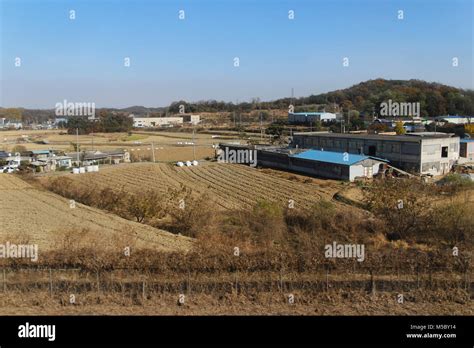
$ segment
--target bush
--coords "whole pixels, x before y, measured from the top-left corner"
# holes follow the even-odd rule
[[[377,216],[385,221],[387,228],[387,236],[390,240],[407,239],[419,236],[428,228],[429,220],[427,218],[430,207],[429,204],[427,187],[421,182],[416,179],[386,179],[373,182],[364,192],[365,196],[365,201],[369,209]]]
[[[470,178],[464,177],[459,174],[454,174],[449,174],[437,183],[441,186],[441,190],[446,191],[451,194],[455,194],[463,190],[474,189],[474,182]]]
[[[11,152],[14,154],[17,153],[21,153],[19,154],[26,152],[27,150],[27,148],[25,146],[21,145],[17,145],[13,147]]]

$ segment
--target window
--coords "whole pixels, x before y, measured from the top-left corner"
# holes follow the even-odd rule
[[[441,157],[443,158],[447,158],[448,156],[448,146],[443,146],[441,149]]]

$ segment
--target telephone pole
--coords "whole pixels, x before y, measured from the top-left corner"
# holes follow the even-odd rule
[[[195,127],[194,125],[193,130],[192,140],[193,144],[193,162],[195,159]]]
[[[77,158],[78,166],[80,166],[79,149],[79,139],[78,137],[79,133],[78,135],[79,132],[77,127],[76,129],[76,148]]]
[[[152,141],[151,145],[152,149],[152,153],[153,163],[155,163],[155,155],[154,142]]]

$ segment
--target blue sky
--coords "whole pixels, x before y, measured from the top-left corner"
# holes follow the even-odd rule
[[[290,96],[293,87],[296,96],[305,96],[347,87],[372,78],[403,79],[415,78],[473,89],[473,0],[273,0],[54,0],[1,0],[0,76],[1,80],[0,106],[7,107],[50,108],[65,99],[76,102],[95,102],[97,107],[164,106],[176,100],[194,101],[212,99],[241,102],[256,97],[267,100]],[[452,57],[459,57],[459,67],[452,67]],[[397,10],[404,10],[404,20],[397,19]],[[76,20],[69,20],[69,10],[75,10]],[[124,67],[124,57],[130,57],[131,67]],[[185,10],[185,20],[178,19],[179,10]],[[349,57],[349,67],[343,67],[343,57]],[[296,13],[293,21],[288,18],[289,9]],[[21,58],[21,67],[15,67],[15,57]],[[240,58],[240,67],[234,67],[234,57]]]

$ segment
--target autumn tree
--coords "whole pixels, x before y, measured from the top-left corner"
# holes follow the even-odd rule
[[[404,127],[403,128],[403,123],[400,121],[398,121],[398,123],[397,121],[394,129],[397,135],[402,135],[406,133],[406,131]]]
[[[124,204],[123,209],[138,222],[143,223],[147,220],[150,219],[163,216],[165,212],[165,197],[159,192],[155,190],[147,190],[146,192],[138,194],[134,194],[128,193],[124,200]]]

